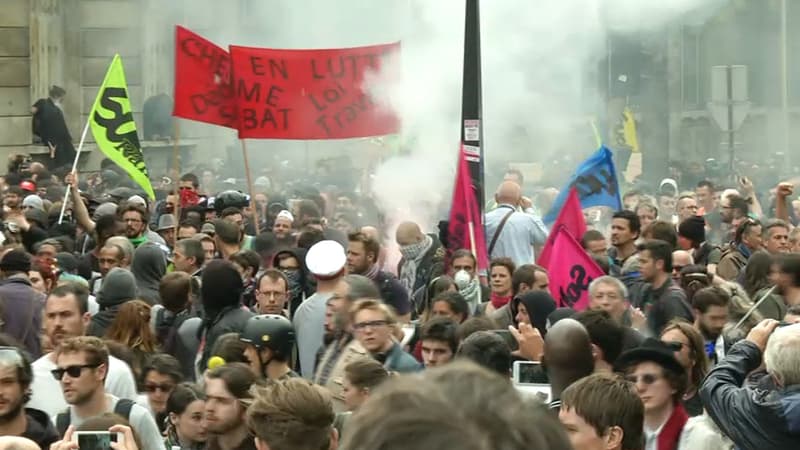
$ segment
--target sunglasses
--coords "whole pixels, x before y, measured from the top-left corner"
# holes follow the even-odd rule
[[[684,346],[688,347],[688,345],[678,341],[668,341],[670,342],[665,342],[665,343],[672,351],[677,352],[681,351]]]
[[[625,377],[626,381],[636,384],[640,381],[645,385],[651,385],[663,377],[659,375],[653,374],[644,374],[639,376],[633,375],[628,375]]]
[[[147,384],[143,387],[145,391],[151,393],[158,391],[165,393],[171,393],[175,386],[171,384],[158,384],[152,383],[154,384]]]
[[[79,378],[82,373],[82,369],[89,368],[93,369],[98,367],[102,364],[85,364],[83,365],[75,365],[69,366],[65,368],[60,368],[52,370],[51,373],[57,381],[61,381],[65,373],[72,378]]]

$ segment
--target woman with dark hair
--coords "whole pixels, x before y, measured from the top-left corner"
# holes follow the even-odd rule
[[[167,401],[174,387],[183,380],[180,364],[173,356],[160,353],[151,356],[142,370],[140,383],[145,393],[137,398],[137,402],[148,409],[155,419],[160,431],[164,433]]]
[[[709,362],[706,355],[704,340],[699,331],[690,323],[677,319],[669,323],[662,332],[660,339],[673,349],[675,358],[686,371],[688,382],[686,391],[682,397],[682,403],[689,415],[693,417],[703,414],[703,408],[698,391],[701,384],[709,370]]]
[[[177,447],[183,450],[200,450],[204,448],[207,437],[204,419],[205,394],[196,384],[182,383],[175,387],[167,401],[165,411],[167,415],[166,434],[165,444],[168,449]]]
[[[765,296],[768,296],[757,308],[764,318],[769,318],[781,321],[785,315],[787,308],[783,299],[776,289],[770,292],[774,285],[771,279],[771,274],[775,271],[773,267],[776,261],[768,252],[758,251],[752,254],[745,267],[742,275],[741,284],[752,301],[756,303]]]
[[[499,309],[510,302],[513,296],[512,277],[516,267],[513,261],[509,258],[502,257],[492,259],[490,263],[490,296],[488,303],[482,303],[479,307],[484,307],[481,313],[490,316],[495,310]]]
[[[105,335],[106,339],[119,343],[131,350],[134,356],[134,364],[131,368],[138,380],[141,376],[148,356],[157,351],[157,343],[156,338],[150,326],[150,305],[141,300],[130,300],[121,305],[114,320]]]

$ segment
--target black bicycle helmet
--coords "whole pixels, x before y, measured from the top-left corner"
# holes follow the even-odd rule
[[[259,350],[263,348],[267,348],[277,355],[283,358],[288,358],[291,354],[296,341],[295,332],[290,320],[283,316],[270,314],[252,316],[246,323],[240,335],[240,340],[255,347]]]

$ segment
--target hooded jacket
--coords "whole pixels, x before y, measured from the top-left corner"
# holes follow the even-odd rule
[[[203,271],[201,286],[201,299],[205,316],[201,331],[204,335],[205,342],[199,368],[201,372],[205,369],[207,360],[211,355],[211,350],[219,336],[231,332],[239,332],[243,329],[246,321],[254,315],[241,304],[241,298],[244,288],[241,276],[230,262],[219,260],[213,260],[207,264]]]
[[[0,283],[0,318],[2,318],[2,331],[20,342],[26,351],[38,358],[41,354],[40,332],[42,324],[42,312],[44,305],[44,296],[32,288],[27,276],[14,275]]]
[[[547,331],[547,320],[549,315],[556,310],[556,304],[549,292],[536,290],[534,291],[528,291],[518,296],[511,302],[515,304],[512,310],[513,316],[515,319],[519,308],[519,304],[523,304],[531,321],[531,325],[538,329],[543,338]]]
[[[151,305],[160,303],[159,285],[162,277],[166,274],[166,255],[160,246],[151,243],[147,243],[138,247],[135,251],[132,258],[131,271],[136,281],[136,285],[138,289],[140,298]]]
[[[104,278],[99,292],[96,299],[100,309],[98,313],[93,316],[91,322],[87,331],[87,335],[103,337],[116,315],[120,305],[127,301],[134,299],[138,296],[138,292],[135,279],[132,273],[126,269],[118,268],[113,268]]]
[[[46,413],[37,409],[29,408],[25,408],[25,413],[27,417],[27,426],[22,436],[33,441],[41,448],[45,449],[49,448],[51,444],[59,440],[59,436],[53,424]]]
[[[290,291],[288,305],[291,317],[302,302],[306,298],[313,294],[316,291],[315,280],[311,277],[305,263],[305,257],[308,250],[301,248],[280,249],[273,257],[273,267],[278,269],[281,255],[288,254],[292,255],[298,263],[299,267],[296,280],[289,279],[290,283],[288,287]]]

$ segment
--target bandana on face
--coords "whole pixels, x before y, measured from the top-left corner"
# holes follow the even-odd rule
[[[416,278],[417,267],[424,256],[433,244],[433,239],[426,234],[420,242],[400,247],[400,251],[403,257],[403,265],[400,271],[400,282],[409,292],[413,291]]]

